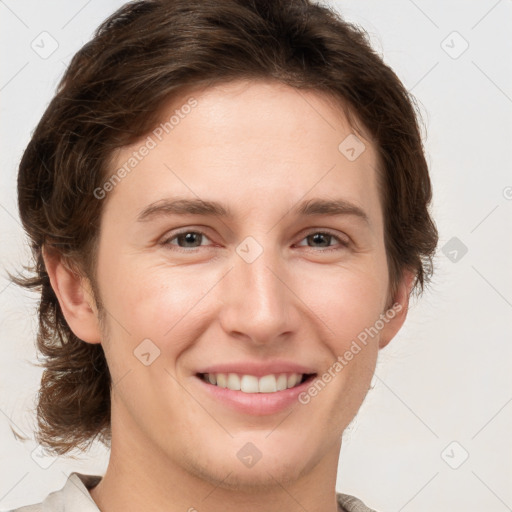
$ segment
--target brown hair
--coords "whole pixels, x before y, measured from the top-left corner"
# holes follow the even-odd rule
[[[141,138],[155,126],[163,107],[173,96],[200,85],[207,86],[238,79],[275,80],[298,89],[319,91],[337,100],[351,123],[371,134],[380,158],[379,175],[391,289],[396,286],[404,269],[412,269],[416,273],[415,289],[421,291],[432,273],[432,259],[437,243],[437,231],[427,209],[431,199],[431,185],[420,134],[415,100],[380,56],[373,51],[365,31],[344,21],[336,10],[304,0],[141,0],[126,4],[102,23],[91,40],[74,56],[61,81],[56,94],[38,124],[21,160],[18,179],[18,203],[21,221],[30,238],[34,261],[28,277],[11,277],[17,284],[40,291],[38,349],[42,356],[44,369],[37,403],[37,441],[53,453],[64,454],[75,448],[84,449],[96,438],[108,445],[110,438],[110,397],[111,379],[101,344],[88,344],[77,338],[67,325],[45,268],[41,248],[55,251],[92,282],[98,303],[99,297],[95,284],[96,246],[103,203],[93,192],[104,184],[114,150]]]

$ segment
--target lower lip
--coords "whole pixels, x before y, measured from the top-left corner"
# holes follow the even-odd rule
[[[285,390],[268,393],[246,393],[242,391],[236,391],[210,384],[205,381],[196,375],[195,377],[205,391],[211,396],[231,408],[243,413],[257,416],[274,414],[282,411],[294,404],[298,402],[298,395],[303,392],[308,388],[315,376],[311,376],[299,385]]]

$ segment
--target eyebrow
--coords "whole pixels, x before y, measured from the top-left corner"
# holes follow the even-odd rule
[[[162,199],[151,204],[142,210],[137,217],[137,222],[146,222],[160,216],[175,215],[198,215],[225,218],[233,218],[233,214],[231,210],[218,202],[198,199],[188,199],[176,198],[174,199]],[[354,216],[364,221],[365,223],[370,224],[368,215],[358,206],[344,199],[311,199],[300,203],[291,210],[292,214],[299,216],[331,215],[335,216],[342,215]]]

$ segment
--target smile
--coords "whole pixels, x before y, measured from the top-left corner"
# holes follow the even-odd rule
[[[226,373],[199,373],[195,375],[195,380],[206,395],[217,404],[246,415],[261,416],[270,415],[282,412],[298,404],[298,396],[308,388],[317,374],[288,373],[268,374],[259,377],[248,374]]]
[[[215,386],[229,389],[235,391],[241,391],[245,393],[272,393],[292,388],[299,385],[305,380],[313,374],[308,374],[292,373],[270,374],[260,377],[246,374],[228,373],[203,373],[198,375],[206,382]]]

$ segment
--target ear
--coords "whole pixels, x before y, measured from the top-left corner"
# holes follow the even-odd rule
[[[384,327],[381,331],[379,341],[379,348],[383,348],[388,345],[401,328],[406,318],[408,310],[410,296],[414,282],[416,276],[414,272],[407,270],[403,270],[402,278],[397,288],[390,308],[386,310],[383,314]]]
[[[57,297],[65,319],[73,333],[80,339],[89,343],[96,344],[101,342],[101,332],[97,310],[93,295],[92,288],[88,279],[80,274],[70,266],[62,255],[43,246],[43,257],[51,285]]]

